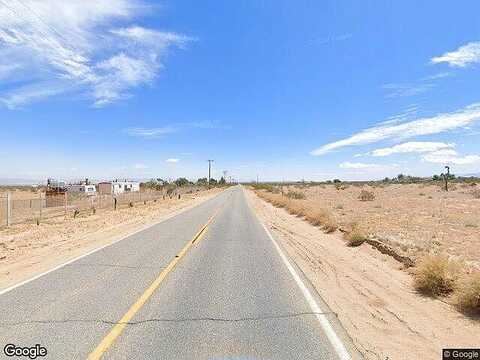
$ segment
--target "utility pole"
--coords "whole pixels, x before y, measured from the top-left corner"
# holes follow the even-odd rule
[[[448,191],[448,181],[450,173],[450,168],[449,166],[445,166],[445,167],[447,171],[446,175],[445,176],[445,191]]]
[[[207,160],[209,164],[208,175],[208,188],[210,188],[211,172],[211,163],[215,161],[211,159],[210,159],[208,160]]]

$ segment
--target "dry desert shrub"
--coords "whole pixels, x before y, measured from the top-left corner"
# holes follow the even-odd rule
[[[311,224],[315,226],[319,226],[323,223],[327,216],[327,214],[325,210],[316,208],[311,208],[306,211],[305,217],[307,221]]]
[[[451,293],[455,288],[462,267],[460,263],[450,259],[444,255],[428,255],[420,260],[414,273],[414,285],[415,289],[422,293],[433,296],[443,295]]]
[[[327,233],[332,233],[336,231],[338,227],[337,223],[336,222],[331,216],[327,216],[324,220],[323,225],[322,223],[323,230]]]
[[[325,210],[320,208],[316,208],[315,205],[304,200],[289,198],[274,194],[260,191],[256,193],[261,197],[275,206],[285,208],[290,214],[305,218],[309,223],[315,226],[321,226],[323,230],[327,233],[333,232],[338,228],[334,218]]]
[[[331,233],[337,230],[337,225],[335,221],[327,211],[323,209],[309,209],[305,216],[306,220],[311,224],[315,226],[321,226],[326,233]]]
[[[301,201],[290,201],[287,206],[287,210],[292,214],[300,217],[304,217],[305,216],[307,211],[308,211],[305,202]]]
[[[468,313],[476,314],[480,314],[480,272],[476,272],[463,279],[459,284],[456,290],[456,293],[454,297],[454,304],[460,311]]]
[[[364,201],[373,201],[375,198],[375,196],[373,192],[365,190],[362,190],[359,195],[358,198],[359,200]]]
[[[367,239],[365,235],[361,232],[357,226],[353,226],[351,231],[345,233],[345,237],[347,241],[347,246],[352,247],[356,247],[362,245],[366,240]]]
[[[287,192],[286,196],[289,198],[293,199],[302,200],[306,198],[305,194],[302,192],[290,190],[290,191]]]

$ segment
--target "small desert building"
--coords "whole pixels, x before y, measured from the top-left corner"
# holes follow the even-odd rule
[[[132,181],[114,181],[110,182],[102,182],[98,183],[98,192],[101,194],[111,194],[115,195],[127,192],[136,192],[140,191],[140,183]]]
[[[68,185],[67,187],[67,191],[73,193],[83,193],[87,195],[95,195],[96,193],[96,189],[95,185],[89,184],[88,185],[84,184],[76,184],[72,185]]]

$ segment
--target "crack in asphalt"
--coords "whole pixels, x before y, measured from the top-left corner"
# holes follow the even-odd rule
[[[130,325],[140,325],[148,323],[163,322],[179,323],[186,322],[218,322],[231,323],[246,322],[265,321],[279,319],[286,319],[306,316],[327,315],[333,314],[337,317],[337,313],[329,311],[331,312],[303,312],[279,315],[270,315],[254,317],[232,318],[209,317],[187,318],[173,319],[175,318],[154,318],[142,320],[126,322],[119,322],[104,320],[75,319],[57,320],[38,320],[15,322],[0,322],[0,327],[9,327],[25,325],[44,324],[82,323],[99,323],[111,325],[123,324]]]

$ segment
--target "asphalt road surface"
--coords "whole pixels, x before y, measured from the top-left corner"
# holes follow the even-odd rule
[[[0,358],[9,358],[4,353],[4,345],[14,344],[18,347],[29,347],[39,344],[47,349],[47,359],[84,359],[88,358],[127,359],[329,359],[349,358],[349,345],[325,307],[314,308],[319,300],[309,286],[288,261],[247,204],[243,188],[237,186],[194,208],[71,263],[32,281],[0,295]]]

